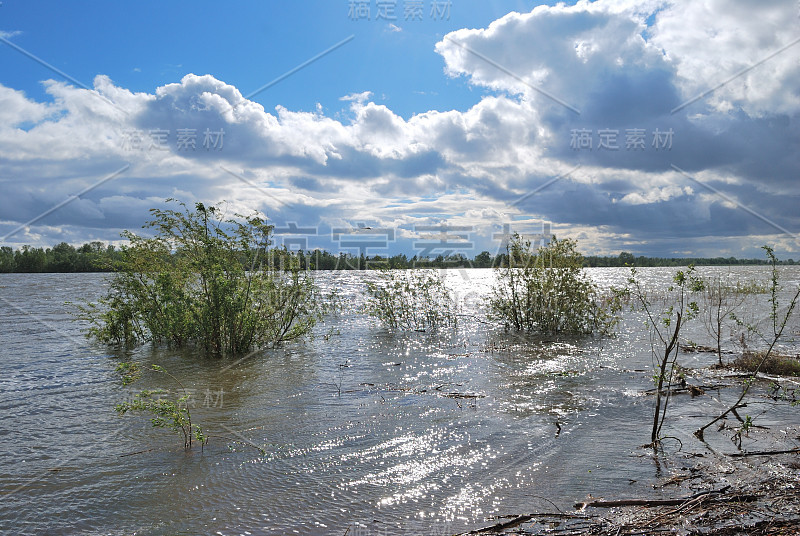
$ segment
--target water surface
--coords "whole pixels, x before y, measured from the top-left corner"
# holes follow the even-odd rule
[[[493,516],[569,508],[584,496],[659,495],[651,480],[671,469],[639,446],[648,441],[653,398],[641,394],[652,387],[652,359],[649,340],[637,314],[627,313],[618,337],[612,339],[544,340],[509,336],[478,321],[493,279],[492,270],[453,270],[446,276],[468,315],[456,334],[391,334],[362,314],[365,272],[319,273],[320,285],[338,288],[351,302],[341,315],[328,318],[313,341],[289,345],[242,360],[198,358],[193,352],[146,347],[125,353],[86,341],[68,303],[95,298],[105,289],[107,276],[100,274],[8,274],[0,276],[0,483],[0,526],[5,534],[339,534],[445,534],[491,525]],[[142,415],[116,416],[114,405],[132,396],[134,388],[122,388],[113,368],[124,358],[163,365],[190,389],[193,419],[214,436],[205,448],[184,452],[179,436],[152,428]],[[734,396],[723,391],[719,398],[675,399],[669,424],[670,433],[692,444],[691,430]],[[675,269],[642,269],[643,280],[655,291],[665,290]],[[625,282],[626,269],[589,269],[602,287]],[[732,278],[766,278],[765,268],[710,268]],[[716,356],[689,353],[680,359],[688,368],[712,365]],[[133,387],[176,389],[162,375],[147,376]],[[772,408],[762,423],[797,421],[796,412]],[[686,335],[701,343],[706,336],[699,322]],[[800,271],[790,267],[783,271],[787,283],[800,281]],[[727,436],[720,437],[720,448],[731,449]],[[265,456],[245,442],[264,448]]]

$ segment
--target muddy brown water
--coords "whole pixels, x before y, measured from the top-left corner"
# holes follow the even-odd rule
[[[124,355],[86,340],[68,302],[96,298],[108,284],[103,274],[0,274],[0,530],[1,534],[218,535],[261,534],[451,534],[491,524],[494,516],[560,509],[566,511],[589,495],[663,497],[669,490],[653,489],[653,480],[669,475],[671,462],[639,447],[648,441],[653,399],[642,392],[653,387],[650,344],[640,316],[628,311],[616,339],[552,340],[512,337],[466,317],[457,334],[391,334],[362,314],[365,272],[318,274],[322,287],[337,288],[349,300],[344,312],[321,325],[314,340],[264,352],[243,361],[202,359],[190,352],[143,347]],[[184,452],[179,436],[151,427],[143,415],[116,416],[114,405],[129,398],[134,389],[121,387],[114,368],[123,357],[161,365],[180,378],[189,391],[193,419],[209,433],[241,441],[213,437],[205,448]],[[739,394],[735,385],[695,397],[674,397],[665,431],[683,441],[684,449],[703,450],[690,432]],[[468,313],[479,316],[494,276],[491,270],[452,270],[445,277]],[[799,423],[798,410],[757,396],[746,410],[761,425],[775,427]],[[735,279],[767,279],[766,267],[702,268]],[[628,271],[615,268],[588,270],[601,287],[624,282]],[[675,269],[642,269],[648,287],[664,291]],[[689,373],[689,381],[698,384],[731,384],[722,372]],[[717,358],[707,354],[684,354],[680,361],[688,368],[708,367]],[[722,451],[736,450],[727,432],[708,434],[709,444]],[[146,376],[133,387],[176,389],[162,376]],[[708,343],[701,322],[687,330],[689,340]],[[800,269],[782,268],[783,283],[799,283]],[[755,317],[764,315],[764,295],[747,306]],[[789,339],[799,334],[795,321]],[[264,455],[244,442],[262,447]]]

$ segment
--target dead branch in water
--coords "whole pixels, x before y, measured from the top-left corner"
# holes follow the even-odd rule
[[[491,526],[471,531],[465,534],[474,535],[490,533],[494,533],[519,526],[524,523],[531,521],[536,518],[544,518],[578,520],[590,520],[589,516],[577,514],[553,513],[537,513],[514,516],[507,516],[513,518],[508,521],[500,522]]]
[[[718,497],[726,492],[730,487],[729,485],[718,490],[713,490],[701,492],[691,496],[677,499],[635,499],[613,500],[608,501],[602,500],[597,500],[586,503],[576,503],[575,507],[581,509],[588,507],[601,508],[608,508],[632,506],[647,507],[672,506],[681,506],[686,505],[692,502],[749,502],[757,499],[757,496],[749,494],[735,494],[730,496]]]
[[[796,448],[792,449],[784,450],[767,451],[763,451],[743,452],[727,454],[727,456],[734,457],[764,456],[765,456],[796,453],[800,453],[800,448]]]

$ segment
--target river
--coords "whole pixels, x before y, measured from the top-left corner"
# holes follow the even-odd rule
[[[478,321],[494,277],[492,270],[450,270],[445,277],[468,314],[456,334],[390,333],[363,314],[363,287],[369,272],[318,273],[320,286],[337,289],[348,299],[342,314],[325,319],[314,339],[259,353],[246,359],[204,359],[189,352],[147,347],[125,352],[100,345],[83,338],[84,323],[73,318],[74,302],[96,299],[106,289],[108,274],[2,274],[0,282],[0,532],[7,534],[180,535],[301,534],[316,535],[450,534],[494,523],[493,516],[569,509],[588,495],[660,497],[652,480],[669,473],[669,463],[639,446],[648,442],[653,399],[642,392],[653,387],[650,343],[640,315],[626,311],[617,338],[564,340],[513,337]],[[179,435],[152,427],[143,415],[117,415],[113,407],[139,389],[160,387],[177,392],[164,375],[150,375],[124,389],[114,368],[123,359],[159,364],[181,380],[189,392],[193,420],[213,435],[208,445],[185,452]],[[675,397],[665,430],[697,449],[690,432],[734,398],[732,389],[693,399]],[[720,272],[734,279],[767,281],[767,267],[701,268],[702,273]],[[619,268],[588,269],[601,288],[623,283],[629,271]],[[765,425],[798,420],[797,410],[778,407],[761,416],[755,403],[750,410]],[[642,269],[642,277],[651,288],[665,290],[675,268]],[[683,354],[679,361],[690,369],[713,365],[716,355]],[[710,344],[699,320],[686,332],[687,339]],[[782,268],[783,283],[798,285],[800,269]],[[717,434],[709,440],[726,449],[734,448],[727,435]]]

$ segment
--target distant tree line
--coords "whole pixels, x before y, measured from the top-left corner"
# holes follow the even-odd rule
[[[654,267],[686,266],[693,264],[699,266],[763,265],[771,263],[765,259],[739,259],[732,257],[695,258],[691,257],[671,258],[636,256],[628,252],[623,252],[616,256],[584,256],[584,266],[591,267],[619,267],[623,266]],[[793,265],[797,263],[792,259],[777,262],[782,265]]]
[[[43,272],[58,273],[85,272],[102,272],[113,271],[114,262],[119,260],[121,251],[111,245],[107,245],[98,241],[92,241],[77,248],[65,242],[60,243],[52,248],[38,248],[26,245],[16,250],[6,246],[0,247],[0,273],[39,273]]]
[[[433,257],[409,257],[404,254],[388,256],[341,253],[336,254],[321,250],[297,251],[274,250],[260,266],[278,268],[282,266],[287,255],[295,256],[304,270],[334,270],[436,268],[489,268],[507,265],[507,257],[505,253],[494,255],[485,250],[470,259],[462,254],[440,255]],[[15,250],[7,246],[0,247],[0,273],[63,273],[86,272],[113,272],[121,257],[121,250],[112,245],[108,245],[98,241],[92,241],[79,247],[63,242],[51,248],[32,247],[27,245]],[[587,256],[582,259],[584,267],[620,267],[633,265],[639,267],[685,266],[689,264],[712,266],[717,265],[765,265],[767,261],[760,259],[738,259],[734,257],[696,258],[670,258],[635,256],[627,251],[615,256]],[[785,265],[797,264],[792,258],[778,263]]]

